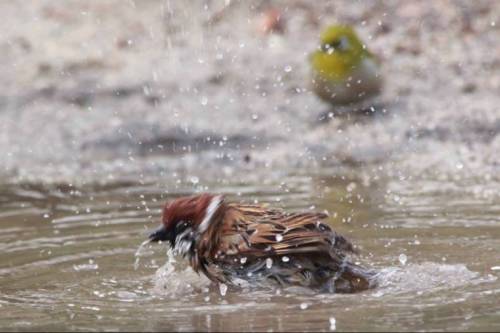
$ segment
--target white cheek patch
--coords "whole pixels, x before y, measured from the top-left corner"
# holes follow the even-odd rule
[[[203,220],[200,224],[197,230],[198,233],[200,234],[206,231],[211,223],[212,223],[212,219],[215,213],[221,204],[223,200],[223,198],[220,194],[219,196],[215,196],[211,201],[208,207],[207,207],[205,215]]]
[[[175,250],[176,253],[184,256],[185,255],[190,251],[192,246],[193,246],[193,233],[191,228],[187,228],[186,230],[181,233],[181,234],[177,235],[175,243],[176,243]]]

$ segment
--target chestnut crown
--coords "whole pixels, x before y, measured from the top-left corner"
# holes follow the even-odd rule
[[[163,209],[162,223],[167,230],[170,230],[176,227],[177,223],[182,222],[188,223],[194,226],[200,223],[204,217],[208,206],[215,195],[206,193],[194,196],[178,198],[165,205]]]
[[[207,213],[207,209],[216,196],[217,195],[206,193],[198,195],[178,198],[165,204],[162,214],[162,226],[156,231],[149,235],[149,239],[152,241],[162,241],[169,240],[173,244],[177,235],[183,230],[188,227],[195,229],[201,224]]]

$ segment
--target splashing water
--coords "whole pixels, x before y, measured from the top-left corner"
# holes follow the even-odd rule
[[[226,295],[228,287],[226,284],[222,283],[220,285],[219,283],[219,288],[221,296],[225,297],[224,296]]]
[[[197,275],[192,269],[184,260],[177,261],[173,250],[169,248],[166,253],[167,257],[167,262],[157,270],[154,279],[154,286],[152,292],[163,296],[174,297],[181,295],[191,295],[195,293],[202,293],[209,288],[210,282],[203,274]]]
[[[405,268],[395,267],[389,267],[381,270],[378,277],[379,285],[374,295],[380,296],[388,294],[399,293],[414,293],[434,291],[445,288],[457,288],[472,282],[477,283],[481,283],[494,281],[498,278],[491,276],[483,276],[476,272],[469,270],[464,264],[457,264],[453,265],[430,262],[425,262],[418,264],[408,264]]]
[[[145,246],[150,243],[151,243],[151,240],[149,238],[141,243],[134,255],[135,259],[134,264],[134,270],[137,270],[139,267],[140,258],[144,256],[152,254],[152,251],[144,252]]]
[[[331,331],[335,331],[336,329],[336,319],[334,317],[330,317],[329,320],[330,325],[330,329]]]
[[[408,259],[406,255],[404,254],[400,254],[398,258],[399,261],[403,266],[407,264],[406,263]]]

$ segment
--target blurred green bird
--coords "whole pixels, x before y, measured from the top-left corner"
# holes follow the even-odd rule
[[[312,88],[319,97],[335,106],[342,106],[355,104],[380,93],[382,86],[382,80],[379,63],[360,40],[352,28],[345,25],[334,25],[326,28],[320,36],[321,43],[319,48],[310,57],[312,68]]]

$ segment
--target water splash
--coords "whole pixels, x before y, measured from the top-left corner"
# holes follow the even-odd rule
[[[147,244],[151,243],[151,241],[149,238],[141,243],[134,255],[135,259],[134,264],[134,270],[137,270],[139,267],[140,258],[146,255],[150,255],[152,253],[151,251],[144,253],[144,249]]]
[[[222,283],[220,285],[219,283],[219,288],[221,296],[225,297],[224,296],[226,295],[228,287],[226,284]]]
[[[73,269],[76,271],[87,271],[96,270],[100,267],[91,259],[89,259],[88,264],[85,264],[73,265]]]
[[[330,317],[329,320],[330,325],[330,329],[331,331],[335,331],[336,329],[336,319],[334,317]]]
[[[406,265],[408,259],[406,255],[404,254],[400,254],[398,258],[399,261],[403,266]]]
[[[154,286],[152,292],[154,294],[170,297],[177,297],[180,295],[191,295],[197,293],[204,293],[210,285],[210,281],[203,274],[197,275],[192,269],[185,260],[179,261],[176,260],[173,250],[169,248],[166,253],[167,257],[167,262],[156,271],[153,281],[154,281]]]
[[[472,271],[462,264],[442,264],[431,262],[425,262],[418,264],[409,264],[404,267],[390,267],[381,270],[377,277],[380,286],[375,290],[374,296],[381,296],[394,293],[419,293],[435,291],[441,289],[449,289],[464,286],[474,282],[484,282],[492,279],[481,275],[477,272]]]

